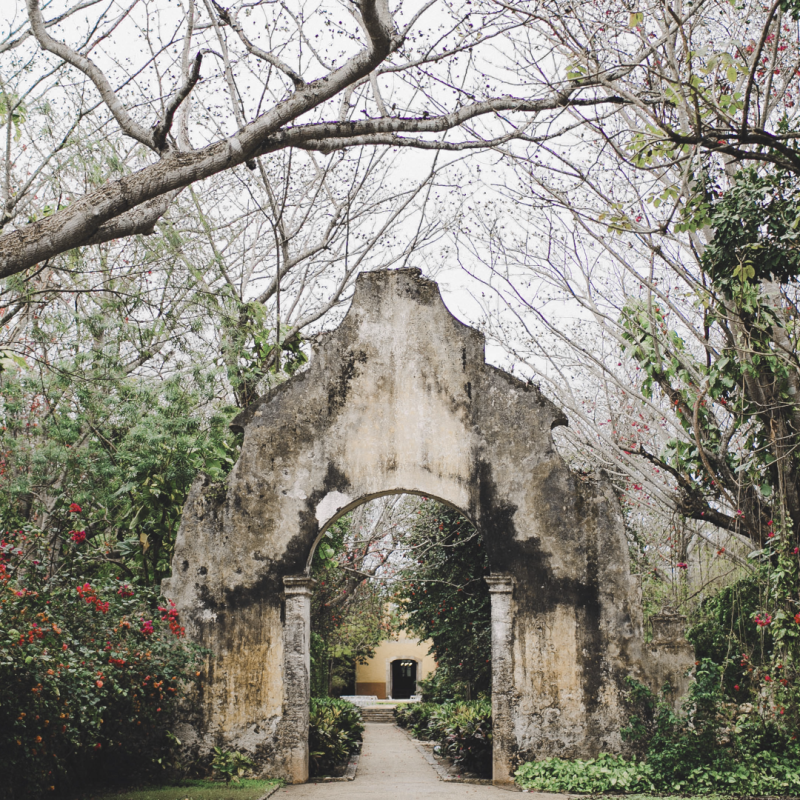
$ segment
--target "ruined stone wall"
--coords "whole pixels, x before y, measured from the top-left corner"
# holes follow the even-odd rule
[[[493,668],[495,679],[495,778],[503,783],[516,756],[588,755],[620,749],[621,695],[626,674],[653,682],[658,651],[643,648],[640,605],[630,573],[619,505],[606,487],[584,482],[569,472],[552,445],[551,429],[567,420],[537,389],[485,364],[483,336],[454,319],[444,306],[435,283],[421,278],[416,269],[361,274],[349,313],[340,327],[323,338],[308,369],[257,401],[235,420],[245,437],[240,458],[224,486],[196,481],[186,506],[176,546],[172,577],[163,589],[179,606],[191,636],[211,649],[203,698],[182,736],[203,751],[219,743],[253,753],[267,772],[297,782],[307,776],[307,684],[302,649],[303,580],[315,543],[330,522],[361,502],[386,493],[409,492],[434,497],[462,511],[484,535],[493,575]],[[673,667],[687,659],[677,646]]]

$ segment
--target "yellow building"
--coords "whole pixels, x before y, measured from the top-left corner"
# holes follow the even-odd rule
[[[356,664],[355,689],[356,695],[376,696],[380,699],[406,699],[418,692],[418,682],[431,674],[436,669],[436,661],[427,653],[432,644],[429,640],[423,641],[409,637],[405,631],[400,631],[397,637],[383,641],[377,646],[374,656],[364,664]]]

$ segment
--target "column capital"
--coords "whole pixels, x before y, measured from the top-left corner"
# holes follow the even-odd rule
[[[295,576],[283,576],[284,592],[286,596],[311,596],[316,581],[311,577],[304,575],[299,575]]]
[[[484,578],[487,583],[491,594],[513,593],[514,579],[509,573],[494,573]]]

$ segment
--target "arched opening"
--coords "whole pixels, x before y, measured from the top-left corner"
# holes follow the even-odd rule
[[[379,495],[340,510],[324,527],[309,558],[310,618],[311,776],[319,777],[321,737],[316,737],[316,709],[326,706],[327,698],[341,698],[360,707],[367,723],[366,737],[379,735],[370,725],[394,721],[393,710],[423,701],[441,704],[450,701],[480,705],[490,725],[492,648],[489,562],[481,533],[463,514],[449,505],[427,495],[397,492]],[[490,759],[471,765],[473,772],[482,769],[484,778]]]

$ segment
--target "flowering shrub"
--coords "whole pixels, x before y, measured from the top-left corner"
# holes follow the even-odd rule
[[[0,782],[0,798],[32,798],[54,794],[96,778],[122,778],[135,772],[136,778],[164,753],[167,743],[167,728],[176,699],[189,688],[197,673],[198,649],[186,644],[175,607],[157,606],[157,592],[99,574],[86,581],[93,568],[92,557],[79,546],[69,545],[67,554],[55,559],[41,532],[31,529],[5,534],[0,543]]]

